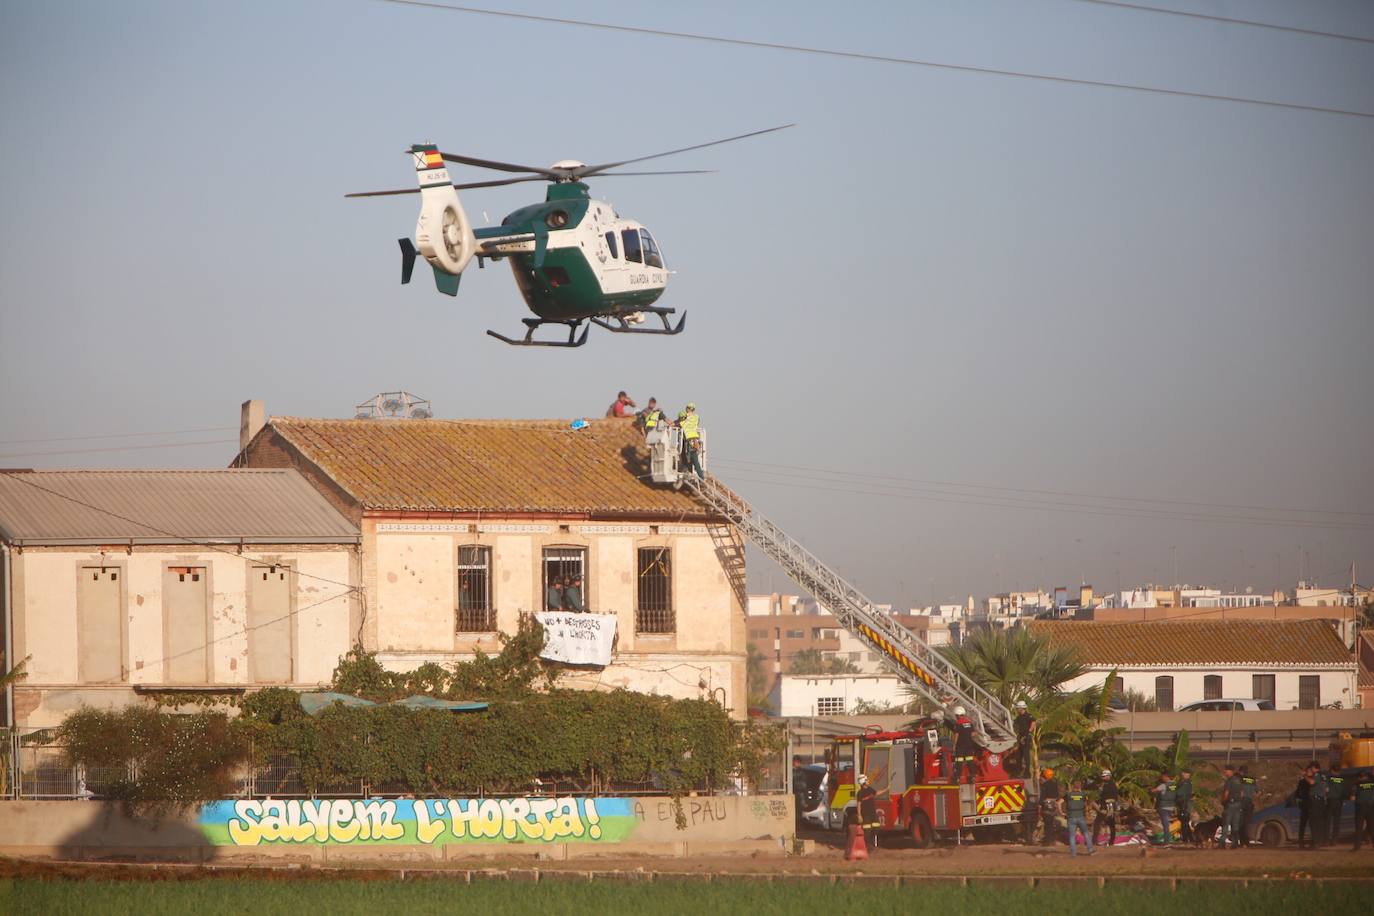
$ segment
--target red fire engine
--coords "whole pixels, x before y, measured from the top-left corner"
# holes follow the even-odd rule
[[[1025,781],[1007,775],[1003,755],[981,748],[975,758],[976,776],[971,784],[960,785],[954,781],[951,742],[940,737],[938,720],[931,718],[915,723],[917,730],[886,731],[870,730],[862,734],[834,737],[828,764],[826,825],[834,830],[859,821],[855,785],[857,774],[864,774],[877,792],[876,805],[880,831],[905,833],[919,847],[928,847],[937,836],[954,837],[960,829],[972,832],[976,839],[993,839],[1011,830],[1021,820],[1026,801]]]

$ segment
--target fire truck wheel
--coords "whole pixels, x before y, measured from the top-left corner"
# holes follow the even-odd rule
[[[915,811],[908,826],[908,832],[911,839],[916,848],[925,849],[931,845],[933,838],[933,832],[927,815],[921,811]]]

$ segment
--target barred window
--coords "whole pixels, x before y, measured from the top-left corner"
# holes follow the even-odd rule
[[[588,595],[584,578],[586,550],[580,547],[545,548],[543,554],[545,609],[549,611],[566,611],[581,612],[588,609]]]
[[[1320,675],[1299,675],[1299,709],[1316,709],[1320,707]]]
[[[495,610],[493,605],[491,591],[491,549],[484,546],[459,546],[458,551],[458,587],[457,632],[488,632],[496,630]]]
[[[667,547],[641,548],[638,553],[636,624],[637,633],[675,633],[675,618],[672,605],[672,587],[670,553]]]
[[[1204,675],[1204,694],[1203,699],[1208,700],[1221,699],[1223,690],[1223,683],[1221,675]]]
[[[829,715],[843,715],[845,712],[845,703],[843,697],[819,697],[816,702],[816,715],[820,716]]]
[[[1158,711],[1174,711],[1174,680],[1173,676],[1162,675],[1155,678],[1155,698]]]

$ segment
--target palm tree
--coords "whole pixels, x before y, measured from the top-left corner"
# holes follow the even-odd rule
[[[955,667],[978,683],[1009,709],[1017,700],[1038,701],[1054,695],[1061,685],[1082,675],[1088,669],[1079,661],[1075,649],[1055,644],[1021,626],[1011,630],[985,630],[977,632],[958,646],[945,647],[941,650]]]

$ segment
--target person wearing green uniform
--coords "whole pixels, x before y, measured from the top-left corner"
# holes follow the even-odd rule
[[[1360,850],[1364,839],[1367,835],[1370,841],[1374,845],[1374,771],[1364,769],[1354,787],[1355,791],[1355,827],[1354,850]]]
[[[1177,792],[1177,813],[1180,823],[1180,837],[1182,841],[1190,844],[1196,841],[1191,821],[1193,788],[1191,779],[1192,773],[1190,769],[1184,767],[1181,771]]]
[[[1161,822],[1162,834],[1161,842],[1169,845],[1172,841],[1172,834],[1171,825],[1177,803],[1178,783],[1171,778],[1171,774],[1166,771],[1160,773],[1159,783],[1150,791],[1155,795],[1156,809]]]
[[[1242,784],[1233,767],[1227,764],[1224,769],[1221,800],[1223,811],[1223,822],[1220,843],[1220,848],[1236,848],[1239,844],[1242,813]]]
[[[1094,854],[1093,839],[1087,823],[1087,811],[1088,795],[1083,789],[1081,780],[1073,780],[1070,791],[1064,796],[1062,804],[1068,827],[1068,836],[1071,856],[1077,856],[1077,838],[1080,831],[1083,835],[1088,856]]]
[[[1327,786],[1327,807],[1325,845],[1330,846],[1337,842],[1340,834],[1341,817],[1346,799],[1348,798],[1353,780],[1343,775],[1336,768],[1332,767],[1326,771],[1325,781]]]
[[[1250,823],[1254,810],[1254,802],[1257,789],[1257,782],[1255,777],[1249,775],[1247,765],[1241,765],[1237,772],[1242,788],[1242,804],[1240,834],[1241,848],[1249,847],[1251,841],[1250,832]]]

